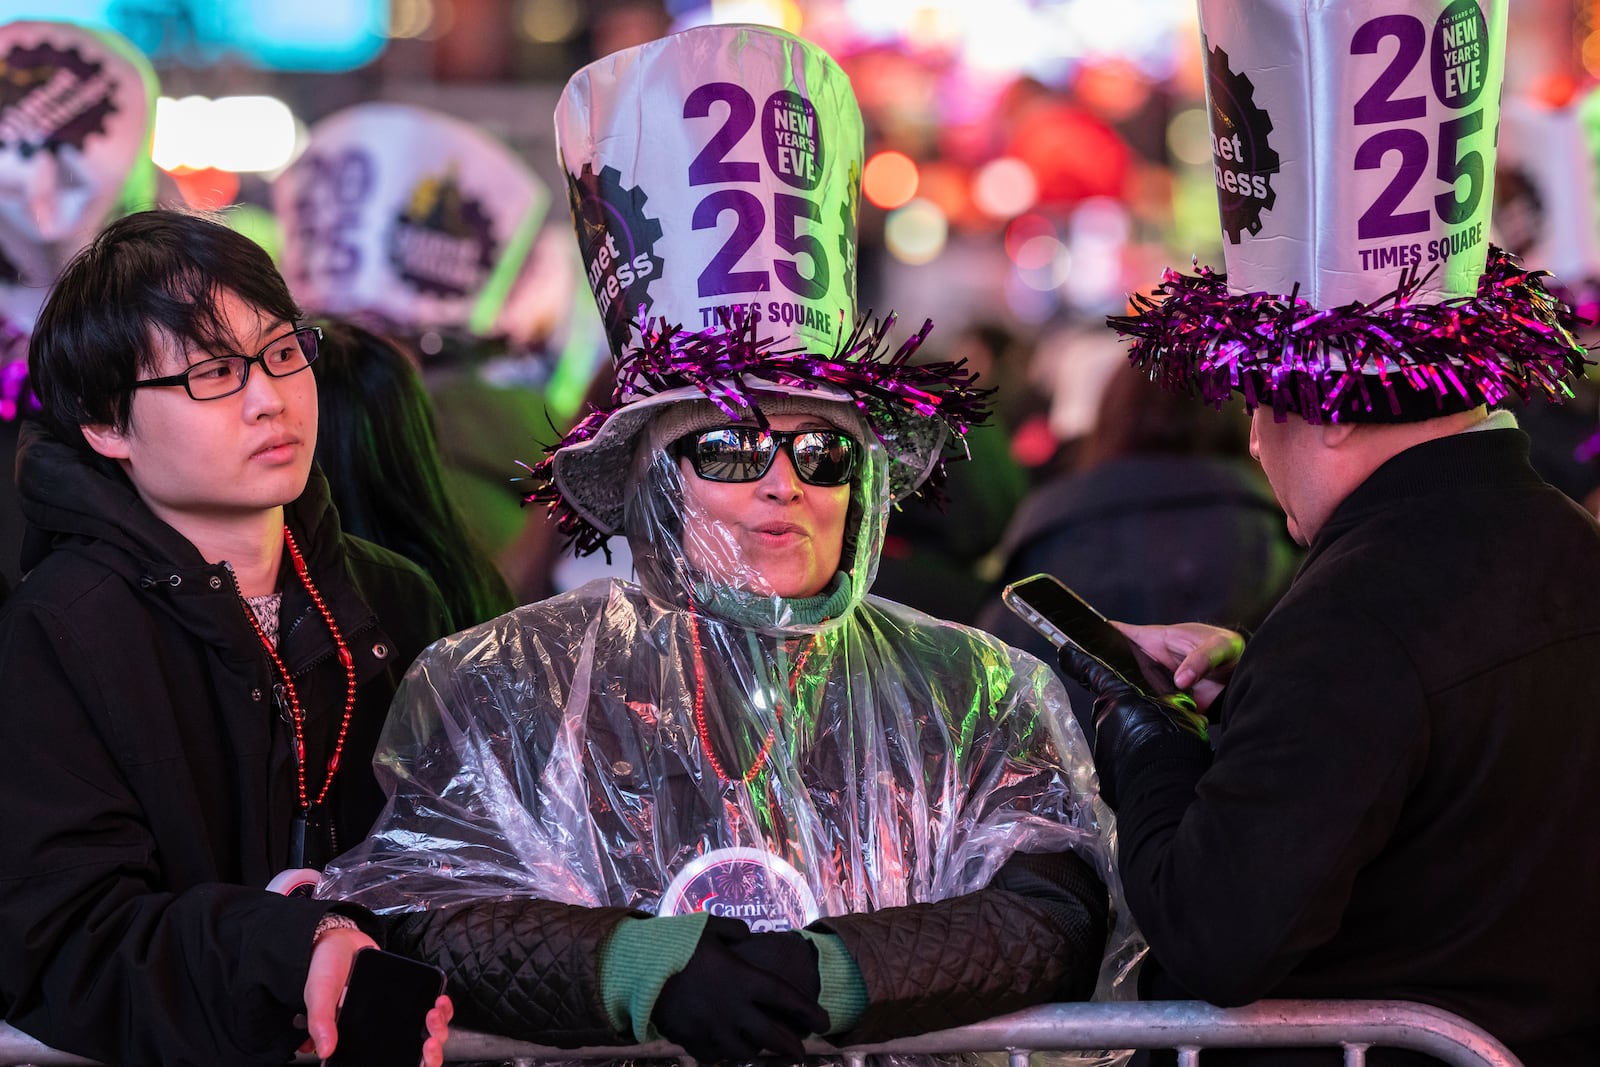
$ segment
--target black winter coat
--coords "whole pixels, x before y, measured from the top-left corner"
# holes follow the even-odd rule
[[[1210,768],[1154,758],[1119,780],[1119,863],[1128,900],[1157,964],[1146,969],[1154,991],[1233,1005],[1263,997],[1408,999],[1460,1013],[1504,1041],[1529,1067],[1592,1065],[1600,1044],[1600,910],[1600,856],[1594,829],[1600,784],[1600,527],[1530,469],[1527,436],[1512,428],[1465,433],[1419,445],[1390,460],[1341,503],[1313,540],[1303,570],[1249,644],[1220,703],[1220,727]],[[1206,1062],[1338,1063],[1339,1053],[1267,1055],[1215,1051]],[[1374,1050],[1373,1064],[1400,1062],[1401,1054]]]
[[[116,1064],[283,1064],[305,1035],[295,1028],[315,925],[331,904],[280,896],[263,888],[289,861],[290,822],[298,808],[291,730],[275,706],[273,673],[226,566],[207,564],[191,544],[147,509],[124,477],[31,426],[25,430],[17,473],[30,528],[22,581],[0,614],[0,750],[14,754],[0,782],[0,1000],[9,1022],[52,1046]],[[417,652],[450,628],[437,588],[416,566],[383,549],[342,535],[321,474],[314,471],[306,492],[285,511],[316,584],[342,629],[357,664],[358,694],[339,770],[328,795],[326,829],[307,841],[307,863],[317,866],[364,835],[383,801],[370,770],[371,755],[397,681]],[[293,674],[306,711],[307,790],[319,789],[343,714],[346,680],[329,631],[285,560],[278,651]]]

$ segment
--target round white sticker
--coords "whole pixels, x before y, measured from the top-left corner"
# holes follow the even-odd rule
[[[757,848],[731,847],[711,851],[686,864],[673,879],[663,895],[658,912],[662,916],[688,914],[703,911],[744,921],[754,932],[799,930],[820,916],[815,898],[798,869],[780,857]]]

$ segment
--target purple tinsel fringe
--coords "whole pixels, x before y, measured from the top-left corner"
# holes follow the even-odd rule
[[[1589,362],[1574,333],[1580,324],[1572,309],[1553,296],[1541,281],[1546,272],[1523,270],[1505,251],[1492,246],[1475,296],[1434,303],[1411,303],[1423,280],[1412,270],[1392,292],[1375,301],[1319,310],[1293,292],[1286,297],[1262,292],[1230,293],[1225,276],[1203,267],[1193,276],[1166,270],[1154,296],[1133,295],[1134,315],[1108,317],[1108,324],[1132,340],[1129,359],[1168,387],[1197,394],[1219,407],[1234,391],[1243,394],[1247,406],[1295,412],[1310,421],[1399,417],[1406,395],[1431,397],[1442,410],[1497,403],[1512,396],[1572,396],[1564,380]]]
[[[630,403],[676,388],[693,386],[733,417],[754,406],[743,376],[749,375],[770,383],[812,390],[822,383],[847,391],[871,428],[881,434],[897,409],[944,421],[954,437],[987,420],[993,389],[977,387],[975,374],[965,368],[965,360],[915,364],[910,361],[933,327],[931,319],[890,354],[888,335],[896,320],[894,313],[876,321],[868,314],[859,319],[831,356],[819,356],[799,348],[778,350],[774,338],[758,338],[756,318],[738,313],[712,329],[694,332],[652,321],[638,327],[640,341],[616,361],[615,388],[607,405],[593,409],[559,441],[545,448],[545,457],[534,465],[518,462],[529,474],[523,503],[544,503],[576,554],[585,555],[605,549],[609,536],[596,529],[563,498],[553,481],[554,454],[595,436],[611,415]],[[923,485],[923,493],[937,500],[945,475],[943,458]]]
[[[12,422],[25,412],[38,410],[39,404],[29,385],[27,361],[29,336],[8,319],[0,316],[0,422]]]
[[[1582,463],[1589,463],[1595,461],[1600,455],[1600,431],[1596,431],[1588,437],[1574,449],[1573,458]]]

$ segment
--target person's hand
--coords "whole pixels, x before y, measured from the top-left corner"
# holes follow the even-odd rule
[[[1209,708],[1224,687],[1245,647],[1243,637],[1234,631],[1199,623],[1187,623],[1172,625],[1137,625],[1115,622],[1115,626],[1148,655],[1173,671],[1175,681],[1179,687],[1190,692],[1198,709],[1203,712]]]
[[[378,947],[371,937],[356,929],[335,928],[324,932],[315,941],[304,990],[307,1026],[310,1036],[302,1051],[311,1051],[324,1060],[332,1054],[338,1039],[336,1024],[337,1009],[356,954],[363,949]],[[421,1061],[422,1067],[441,1067],[449,1022],[453,1015],[453,1004],[447,996],[440,996],[424,1018],[429,1037],[424,1043]]]
[[[798,931],[764,931],[751,933],[749,937],[732,942],[729,947],[739,959],[787,981],[806,997],[815,1000],[820,996],[821,984],[817,948]],[[824,1033],[825,1028],[813,1032]]]
[[[1059,648],[1059,661],[1062,669],[1096,696],[1094,704],[1095,735],[1092,748],[1103,799],[1115,810],[1119,803],[1118,784],[1132,767],[1151,758],[1176,756],[1199,761],[1209,760],[1210,750],[1203,717],[1189,696],[1181,693],[1159,698],[1145,695],[1110,668],[1070,643]]]
[[[804,1055],[803,1041],[809,1034],[825,1032],[830,1021],[818,1002],[814,991],[802,991],[791,981],[761,965],[743,960],[735,949],[754,937],[742,921],[711,915],[687,966],[665,982],[650,1017],[660,1032],[699,1061],[748,1060],[765,1051],[796,1057]],[[761,959],[776,960],[780,953],[769,953],[766,948],[783,948],[764,941],[761,949],[752,952]],[[816,968],[814,948],[807,944],[813,973]]]
[[[449,1035],[449,1023],[453,1016],[453,1003],[447,995],[441,995],[436,999],[434,1007],[424,1016],[428,1037],[423,1046],[422,1059],[422,1067],[443,1067],[444,1047]]]

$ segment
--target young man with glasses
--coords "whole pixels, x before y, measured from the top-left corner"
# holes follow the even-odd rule
[[[334,1041],[334,1008],[355,951],[374,944],[371,916],[287,892],[366,832],[382,801],[369,762],[392,693],[414,655],[451,626],[436,587],[409,561],[342,533],[322,476],[312,465],[318,419],[313,364],[320,334],[304,325],[284,282],[262,249],[222,225],[187,214],[152,210],[113,223],[65,269],[33,332],[29,372],[43,409],[22,435],[17,474],[28,528],[22,582],[0,616],[0,748],[25,755],[0,782],[0,999],[9,1022],[50,1045],[112,1063],[284,1063],[310,1034],[324,1056]],[[431,1014],[427,1062],[438,1063],[449,1007],[444,1001]]]

